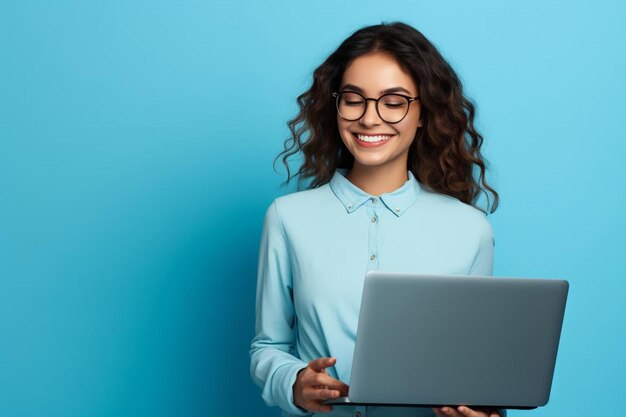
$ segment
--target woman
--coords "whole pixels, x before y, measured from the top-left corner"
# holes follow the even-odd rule
[[[292,135],[281,154],[291,179],[286,158],[301,153],[304,161],[295,175],[310,180],[309,189],[275,199],[266,213],[260,249],[256,306],[256,334],[250,347],[251,373],[267,404],[280,406],[284,415],[308,415],[332,412],[332,416],[497,416],[499,412],[484,413],[464,407],[431,409],[375,407],[332,407],[323,404],[324,399],[347,395],[363,281],[367,270],[379,270],[447,274],[491,274],[493,266],[493,235],[484,213],[475,207],[480,193],[494,196],[491,212],[497,208],[498,195],[485,181],[485,163],[480,152],[482,138],[474,127],[474,107],[463,95],[460,80],[434,47],[419,31],[401,22],[364,27],[345,40],[314,73],[313,86],[298,98],[301,113],[288,124]]]

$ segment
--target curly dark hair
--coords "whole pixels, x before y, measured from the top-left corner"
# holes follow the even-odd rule
[[[302,180],[311,179],[308,188],[315,188],[327,183],[337,168],[351,168],[355,160],[342,141],[338,129],[335,102],[331,94],[339,89],[346,66],[357,57],[374,52],[382,52],[392,55],[405,72],[411,75],[417,86],[420,97],[423,126],[419,128],[409,150],[408,168],[420,183],[435,191],[454,197],[483,211],[476,203],[481,193],[487,197],[487,208],[492,214],[498,206],[499,194],[485,181],[486,163],[480,151],[483,139],[474,126],[475,106],[463,93],[461,82],[451,67],[426,37],[416,29],[402,22],[383,23],[364,27],[351,34],[313,73],[313,83],[309,90],[298,96],[299,114],[287,123],[292,136],[284,141],[284,150],[278,154],[273,164],[282,156],[282,161],[287,170],[287,183],[293,178],[286,159],[301,152],[304,159],[296,174],[299,185]],[[494,197],[492,202],[489,193]]]

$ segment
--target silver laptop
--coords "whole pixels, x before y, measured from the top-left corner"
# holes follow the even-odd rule
[[[530,409],[545,405],[549,398],[569,285],[567,281],[554,279],[530,279],[478,276],[419,275],[373,271],[366,273],[348,396],[324,401],[332,405],[371,405],[428,407],[465,405],[476,407]]]

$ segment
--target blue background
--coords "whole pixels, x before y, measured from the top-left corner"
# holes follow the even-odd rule
[[[551,398],[547,407],[528,412],[511,412],[511,416],[573,416],[619,414],[626,381],[625,237],[626,233],[624,97],[626,93],[625,5],[617,1],[432,2],[420,1],[271,2],[183,1],[22,1],[0,2],[0,416],[180,416],[277,415],[279,410],[265,407],[249,376],[248,346],[253,334],[257,252],[264,211],[274,197],[294,190],[280,187],[285,171],[273,172],[272,162],[287,135],[286,121],[296,113],[295,97],[310,86],[312,70],[351,32],[365,25],[401,19],[417,27],[436,45],[460,75],[469,96],[478,104],[478,125],[486,140],[484,152],[492,166],[491,181],[503,197],[500,209],[490,217],[496,235],[496,275],[568,278],[571,287]]]

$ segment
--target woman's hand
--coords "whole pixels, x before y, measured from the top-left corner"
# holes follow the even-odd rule
[[[460,406],[457,408],[450,407],[432,408],[437,417],[501,417],[499,413],[496,410],[488,412],[472,410],[471,408],[464,406]]]
[[[331,412],[333,407],[323,404],[324,400],[348,395],[348,385],[329,376],[326,371],[326,368],[335,365],[336,358],[325,358],[324,357],[310,361],[307,367],[299,372],[296,381],[293,386],[294,404],[308,411],[319,412]]]

